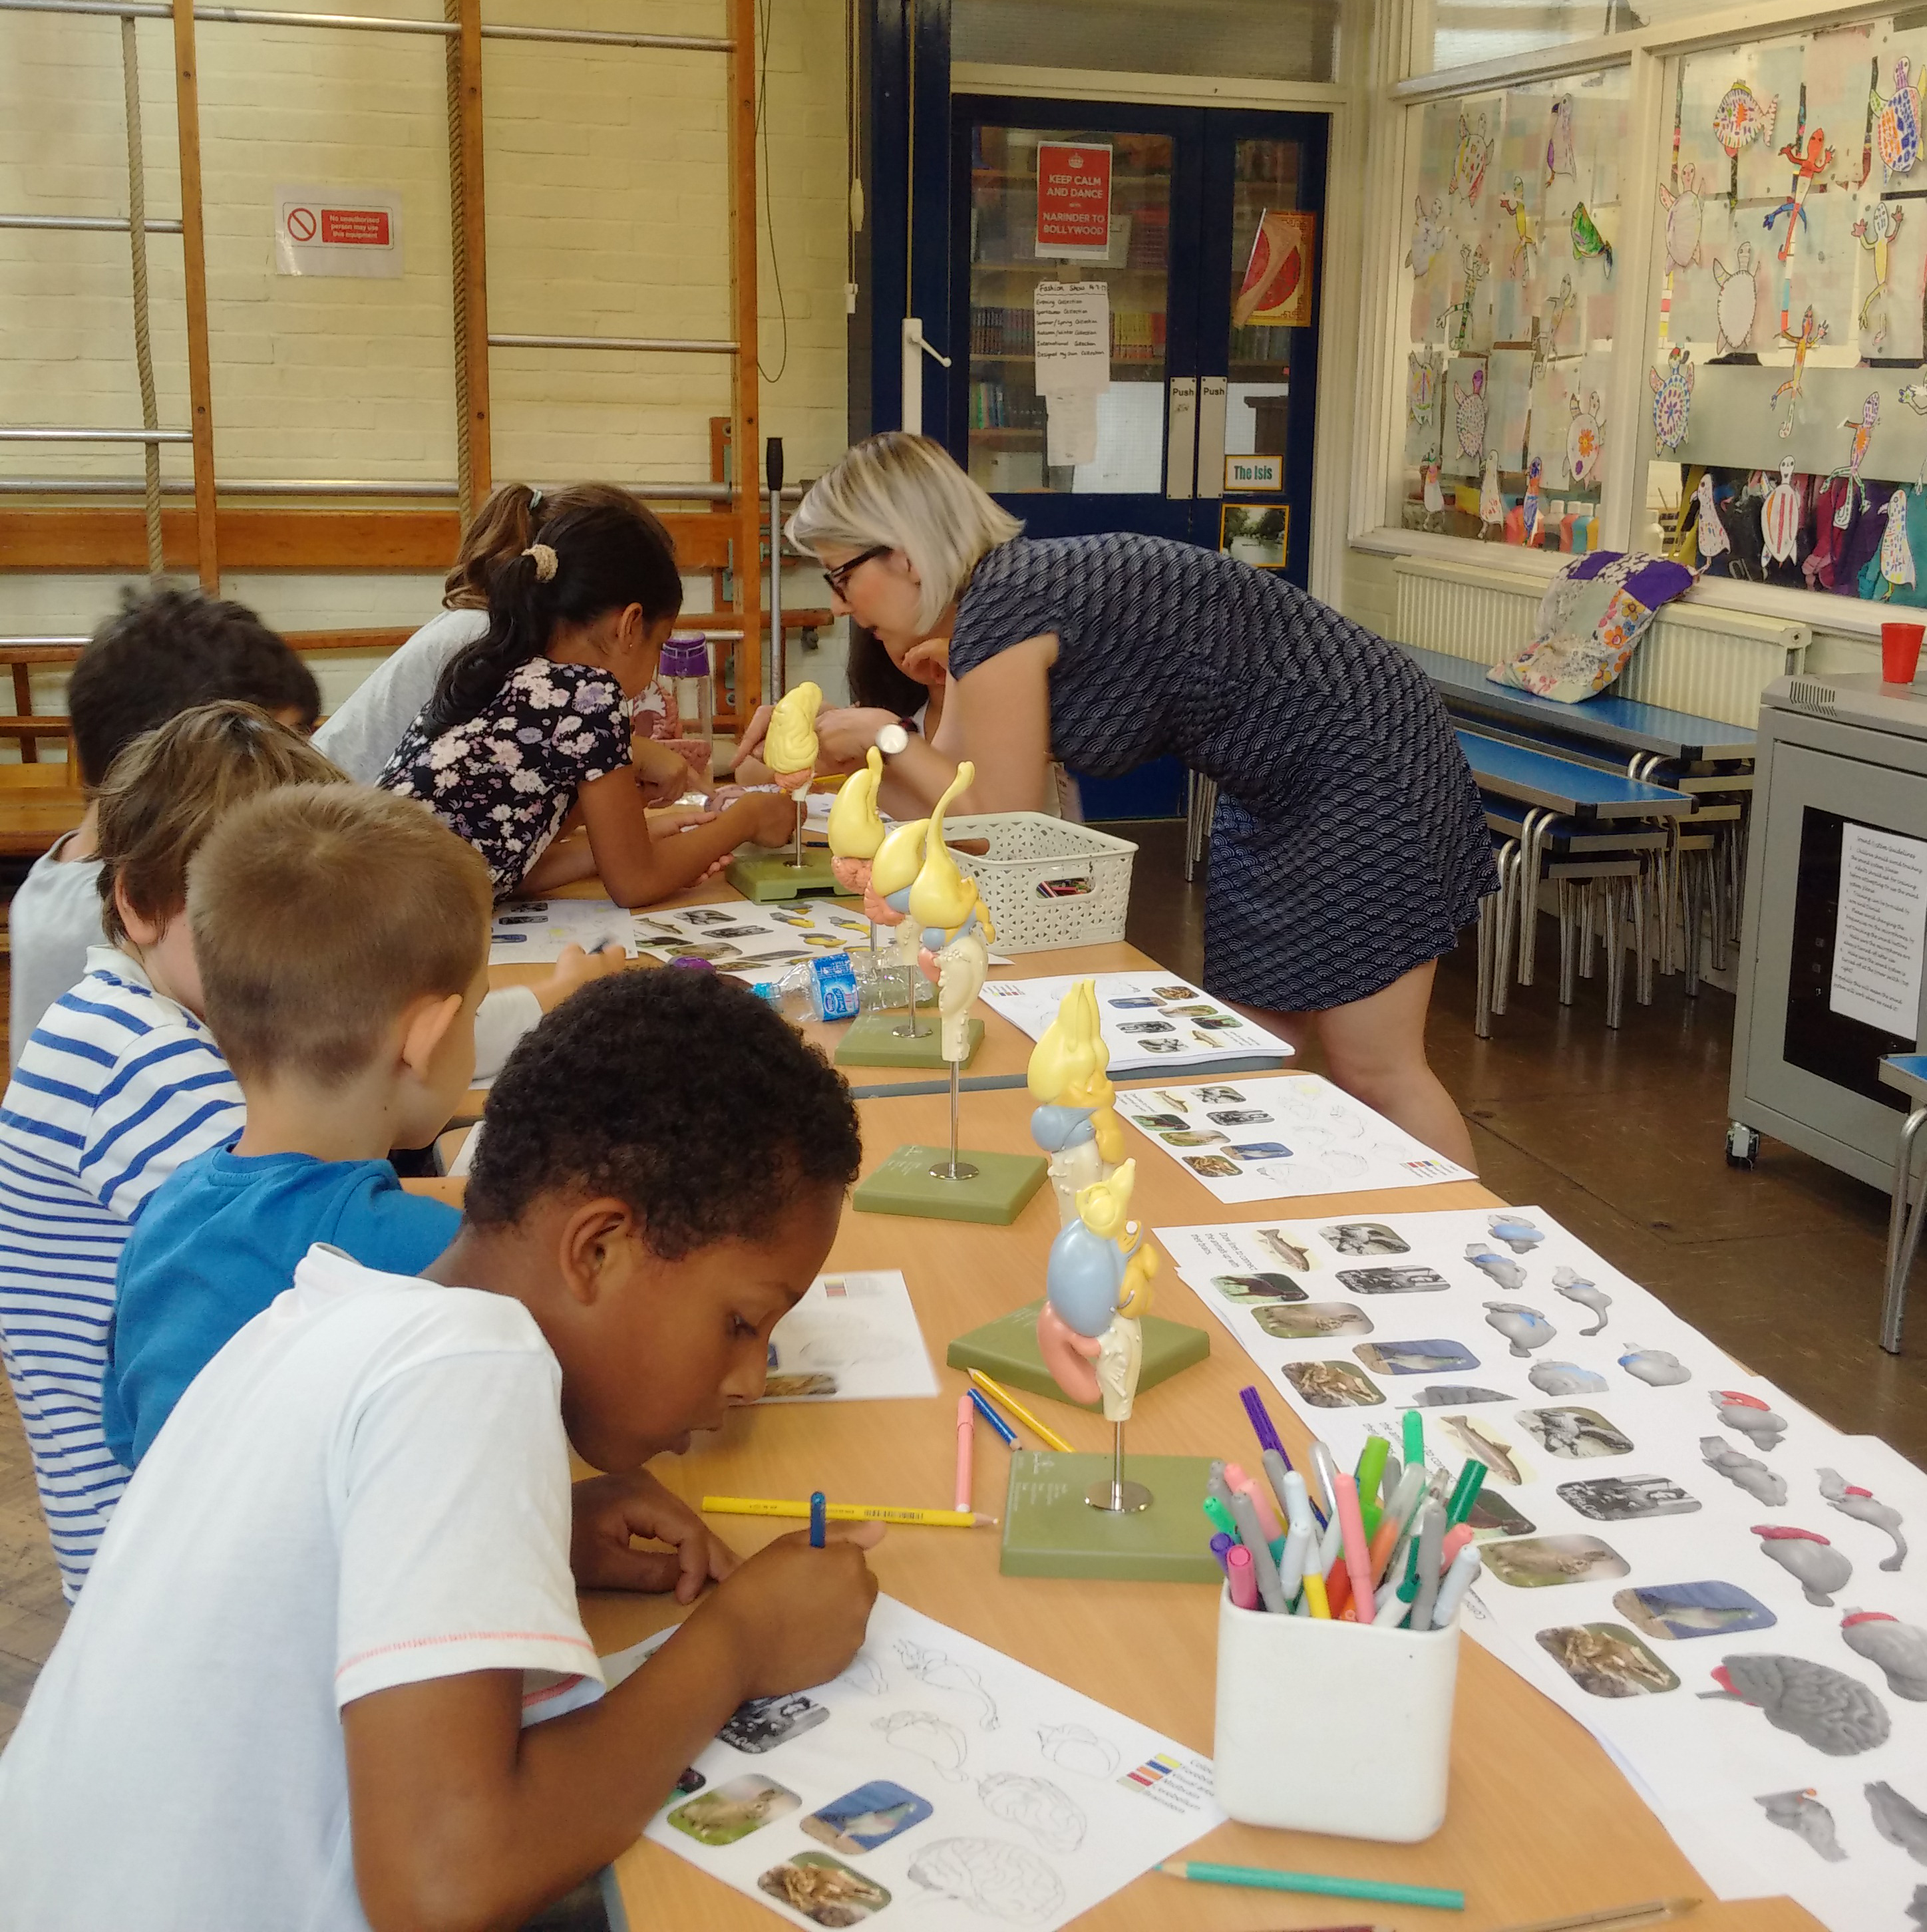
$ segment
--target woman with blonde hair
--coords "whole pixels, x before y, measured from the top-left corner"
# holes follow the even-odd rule
[[[927,810],[968,758],[977,772],[958,812],[1044,809],[1052,760],[1109,778],[1170,754],[1220,786],[1206,900],[1205,984],[1217,997],[1262,1010],[1272,1029],[1298,1042],[1316,1034],[1332,1078],[1444,1155],[1472,1164],[1463,1119],[1426,1061],[1424,1029],[1435,966],[1497,883],[1480,799],[1442,706],[1427,680],[1403,653],[1272,573],[1194,546],[1128,532],[1033,541],[932,440],[892,431],[857,446],[810,489],[788,529],[823,564],[836,608],[873,632],[896,664],[920,682],[947,676],[947,700],[932,738],[914,739],[888,713],[860,708],[821,714],[817,734],[829,759],[860,760],[874,743],[884,753],[887,808]]]

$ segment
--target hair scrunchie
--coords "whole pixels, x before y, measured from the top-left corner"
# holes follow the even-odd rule
[[[556,576],[559,564],[557,554],[553,548],[545,544],[537,542],[527,547],[521,554],[534,560],[537,581],[546,584]]]

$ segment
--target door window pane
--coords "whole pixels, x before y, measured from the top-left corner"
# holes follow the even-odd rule
[[[1157,494],[1163,488],[1165,352],[1172,144],[1170,136],[1073,129],[1016,128],[977,124],[971,129],[971,172],[968,469],[975,481],[996,493]],[[1061,285],[1091,291],[1071,304],[1088,316],[1093,300],[1103,308],[1109,354],[1075,373],[1075,388],[1052,390],[1063,372],[1039,381],[1035,320],[1040,284],[1062,310]]]
[[[954,0],[952,16],[952,58],[957,62],[1160,74],[1227,75],[1322,82],[1336,76],[1339,0],[1270,0],[1255,7],[1250,0]]]
[[[1411,72],[1421,74],[1503,58],[1547,46],[1585,40],[1689,17],[1689,0],[1421,0],[1415,10]]]
[[[1283,458],[1289,447],[1292,344],[1295,332],[1309,326],[1315,314],[1313,284],[1318,251],[1314,216],[1299,212],[1300,147],[1295,140],[1239,140],[1235,148],[1230,284],[1232,324],[1228,346],[1226,411],[1223,445],[1226,456],[1274,454]]]
[[[1616,331],[1613,260],[1625,194],[1649,191],[1644,169],[1625,157],[1628,73],[1619,69],[1431,102],[1422,108],[1416,189],[1403,206],[1405,335],[1403,526],[1568,551],[1599,548],[1601,487],[1609,462],[1632,460],[1637,426],[1608,422],[1604,410]]]

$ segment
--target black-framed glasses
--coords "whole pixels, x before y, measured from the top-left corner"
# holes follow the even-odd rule
[[[832,592],[839,598],[846,599],[848,583],[857,568],[865,563],[891,554],[893,546],[881,544],[863,550],[841,566],[825,572],[825,580]]]

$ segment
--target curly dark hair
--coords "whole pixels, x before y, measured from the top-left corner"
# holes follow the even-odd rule
[[[761,1238],[806,1190],[854,1183],[862,1154],[859,1123],[845,1080],[785,1020],[747,988],[710,972],[673,967],[623,972],[587,985],[563,1002],[516,1046],[490,1093],[466,1198],[466,1216],[479,1228],[512,1226],[539,1196],[563,1191],[617,1196],[637,1214],[651,1252],[671,1262],[721,1240]]]

